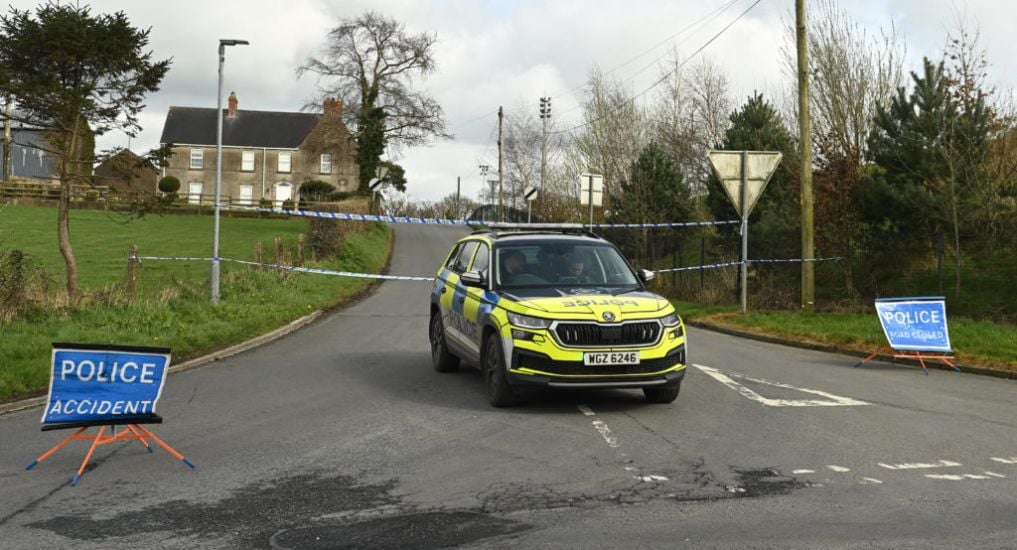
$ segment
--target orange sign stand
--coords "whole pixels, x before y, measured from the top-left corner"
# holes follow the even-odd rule
[[[928,376],[925,359],[939,361],[947,365],[957,372],[961,372],[959,367],[950,361],[955,357],[944,353],[896,350],[889,347],[881,347],[860,362],[855,365],[856,368],[883,353],[891,354],[894,359],[902,358],[909,359],[917,359],[924,373]]]
[[[176,458],[193,469],[197,466],[147,429],[140,424],[145,423],[160,423],[162,418],[155,415],[147,417],[112,421],[99,426],[92,422],[84,423],[54,424],[44,426],[42,430],[65,429],[81,426],[76,431],[62,440],[27,466],[25,470],[30,470],[54,454],[72,440],[84,440],[92,443],[81,465],[72,479],[71,485],[75,487],[80,480],[96,448],[100,446],[121,441],[138,440],[150,453],[155,450],[149,440],[160,446]],[[99,427],[97,434],[83,434],[89,427]],[[123,430],[117,430],[116,425],[124,426]]]

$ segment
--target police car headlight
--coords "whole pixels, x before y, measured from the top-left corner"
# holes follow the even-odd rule
[[[534,317],[507,312],[508,319],[511,324],[522,328],[537,329],[546,329],[550,327],[552,320]]]
[[[665,327],[672,327],[676,326],[680,324],[680,319],[677,313],[673,311],[673,313],[661,318],[660,321]]]

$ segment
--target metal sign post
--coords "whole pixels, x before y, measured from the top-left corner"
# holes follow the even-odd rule
[[[593,218],[594,206],[601,207],[603,202],[603,176],[598,174],[585,173],[580,175],[580,202],[582,206],[589,205],[589,224],[592,228],[593,222]]]
[[[538,189],[532,186],[526,186],[523,191],[525,200],[527,201],[528,208],[527,211],[527,223],[531,223],[532,219],[532,207],[533,201],[537,198],[538,194]]]
[[[746,151],[709,151],[708,159],[730,200],[741,217],[740,229],[742,240],[740,283],[740,305],[743,312],[747,310],[748,233],[748,222],[749,216],[770,178],[782,159],[782,154],[778,152]]]

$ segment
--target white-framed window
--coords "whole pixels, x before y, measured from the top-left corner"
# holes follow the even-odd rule
[[[292,153],[288,151],[280,151],[278,154],[278,161],[277,172],[282,173],[289,173],[291,170],[291,161]]]
[[[190,161],[189,165],[190,169],[199,170],[203,169],[203,156],[204,150],[199,148],[191,148],[190,151]]]
[[[200,204],[201,202],[203,187],[203,182],[189,182],[188,187],[188,204]]]
[[[255,152],[252,150],[243,150],[242,153],[241,171],[254,171],[255,163]]]
[[[332,174],[332,154],[321,154],[320,159],[320,174]]]
[[[240,204],[249,206],[253,204],[253,185],[246,184],[242,184],[239,188],[240,193],[239,200]]]

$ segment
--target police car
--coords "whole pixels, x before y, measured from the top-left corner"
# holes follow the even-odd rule
[[[668,300],[645,289],[654,274],[647,270],[635,271],[613,244],[591,233],[541,232],[496,232],[483,229],[456,242],[436,276],[431,295],[429,334],[434,368],[440,372],[456,371],[462,361],[480,367],[491,404],[499,408],[517,403],[518,389],[530,385],[560,388],[641,388],[649,402],[670,403],[677,398],[686,367],[686,337],[683,322]]]

